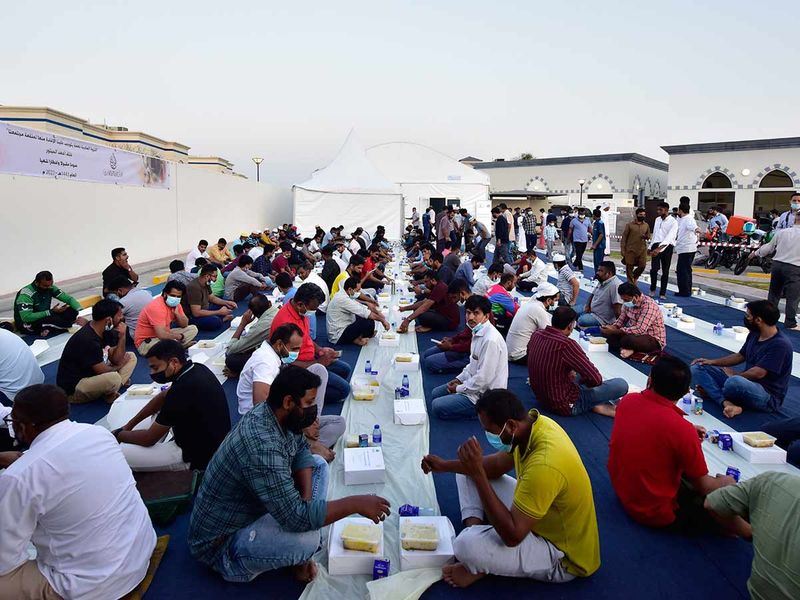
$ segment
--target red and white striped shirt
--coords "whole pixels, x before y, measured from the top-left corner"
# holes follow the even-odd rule
[[[575,379],[575,374],[580,375],[581,383],[589,388],[600,385],[603,381],[600,373],[577,343],[551,325],[544,329],[536,331],[531,337],[528,346],[528,369],[531,388],[539,402],[549,410],[560,415],[571,415],[573,406],[579,396],[580,388]]]

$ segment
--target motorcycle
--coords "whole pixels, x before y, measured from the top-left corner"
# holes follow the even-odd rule
[[[770,273],[772,265],[772,255],[765,257],[759,257],[754,254],[755,250],[763,244],[770,242],[775,234],[775,229],[768,232],[761,230],[756,230],[751,239],[751,245],[742,252],[742,257],[737,263],[734,273],[738,275],[745,271],[748,266],[760,266],[764,273]]]

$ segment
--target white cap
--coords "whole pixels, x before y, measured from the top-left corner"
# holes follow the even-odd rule
[[[551,283],[547,282],[543,282],[538,285],[536,289],[534,294],[535,298],[548,297],[553,296],[559,292],[557,287]]]
[[[566,258],[563,254],[557,253],[556,253],[552,255],[552,262],[566,262]]]

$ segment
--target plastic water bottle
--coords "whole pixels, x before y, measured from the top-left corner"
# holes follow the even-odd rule
[[[404,517],[431,516],[436,516],[436,512],[435,509],[427,507],[420,507],[408,504],[404,504],[399,509],[399,516]]]
[[[404,374],[402,378],[402,387],[409,391],[410,388],[410,383],[409,378],[407,374]]]
[[[703,399],[699,396],[698,395],[695,399],[694,410],[694,414],[697,415],[702,415],[703,413]]]
[[[722,323],[718,322],[714,325],[713,332],[715,335],[722,336],[724,327]]]
[[[682,398],[682,409],[687,415],[692,413],[692,405],[693,395],[691,390]]]
[[[364,372],[369,375],[370,375],[372,371],[371,362],[370,360],[366,360],[365,365]]]
[[[372,440],[373,446],[382,446],[382,433],[379,424],[375,424],[372,435]]]

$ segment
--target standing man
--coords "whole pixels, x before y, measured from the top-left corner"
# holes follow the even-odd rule
[[[410,218],[407,219],[411,221],[411,224],[414,229],[419,228],[420,224],[420,217],[416,207],[412,207],[412,213]]]
[[[499,205],[503,212],[503,216],[508,224],[509,230],[508,235],[510,248],[516,249],[518,236],[516,235],[519,225],[516,223],[512,212],[504,202]],[[509,254],[509,258],[508,262],[511,262]]]
[[[525,235],[526,245],[526,249],[529,251],[535,248],[537,241],[536,229],[537,225],[536,218],[531,208],[527,208],[522,219],[522,227]]]
[[[783,212],[777,219],[773,219],[773,229],[783,229],[792,228],[795,224],[796,220],[795,216],[800,210],[800,192],[794,192],[791,197],[790,202],[790,210]]]
[[[661,271],[661,280],[659,296],[662,300],[666,299],[666,294],[673,252],[677,234],[678,225],[676,219],[669,214],[669,204],[661,201],[657,206],[657,216],[648,254],[651,258],[650,285],[650,296],[655,297],[658,280],[659,270]]]
[[[485,261],[485,250],[491,238],[491,234],[487,226],[473,217],[471,223],[475,230],[475,234],[478,239],[475,245],[474,254],[482,256]]]
[[[138,283],[139,276],[132,268],[129,263],[129,257],[124,247],[118,247],[111,250],[112,263],[102,272],[103,295],[107,292],[107,286],[113,279],[119,276],[126,276],[134,284]]]
[[[446,205],[439,214],[436,215],[436,250],[440,252],[444,249],[444,241],[449,240],[452,229],[452,223],[450,219],[452,212],[452,207]]]
[[[78,320],[78,313],[81,309],[80,303],[74,298],[54,285],[52,272],[42,271],[37,273],[32,283],[19,290],[14,301],[14,319],[16,328],[19,332],[40,335],[45,338],[52,330],[62,332],[67,330]],[[62,303],[53,307],[52,302],[54,298]],[[85,324],[85,320],[81,319],[80,324]]]
[[[574,255],[574,249],[570,235],[570,227],[575,216],[575,212],[573,209],[572,211],[564,214],[561,224],[561,235],[564,245],[564,254],[567,260],[570,264]]]
[[[424,211],[422,218],[423,234],[423,238],[425,242],[430,241],[431,229],[431,218],[429,210]]]
[[[779,229],[772,240],[758,249],[754,255],[759,256],[767,256],[774,252],[769,289],[768,300],[777,308],[781,297],[786,296],[785,317],[785,328],[800,331],[797,321],[797,311],[800,298],[800,218],[796,218],[800,211],[800,195],[795,194],[792,198],[792,206],[791,215],[794,219],[794,223],[791,227]]]
[[[678,208],[679,216],[675,247],[678,255],[677,272],[676,270],[678,290],[676,296],[685,297],[691,297],[692,279],[692,266],[697,249],[697,234],[699,230],[691,212],[689,204],[689,198],[684,196]]]
[[[606,237],[606,230],[604,222],[602,220],[602,211],[596,208],[593,212],[592,234],[593,266],[595,271],[605,259]]]
[[[709,230],[718,229],[720,234],[719,237],[720,241],[724,241],[728,239],[727,233],[728,219],[726,215],[718,210],[718,208],[712,206],[709,210],[710,217],[708,221],[708,226]]]
[[[575,253],[574,266],[576,270],[583,271],[583,265],[582,258],[589,241],[591,224],[586,219],[583,209],[579,209],[577,218],[573,218],[570,223],[569,232],[569,237],[574,248]]]
[[[635,220],[627,224],[622,235],[621,242],[622,261],[626,268],[626,275],[629,282],[636,284],[639,278],[646,268],[647,256],[647,241],[650,237],[650,228],[646,221],[646,210],[640,206],[635,212]]]
[[[511,263],[510,252],[509,248],[511,239],[510,226],[508,221],[503,213],[502,206],[492,208],[492,214],[495,219],[495,232],[496,244],[493,262],[498,264]]]
[[[429,242],[433,239],[436,234],[435,228],[436,226],[436,213],[432,206],[429,206],[427,210],[430,226],[429,236],[425,241]]]

